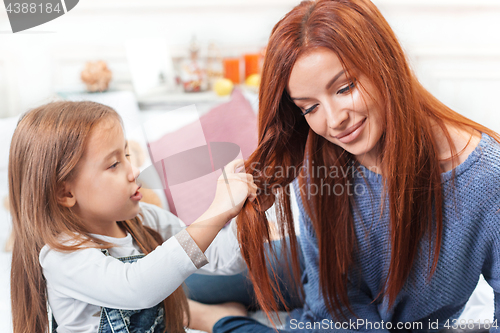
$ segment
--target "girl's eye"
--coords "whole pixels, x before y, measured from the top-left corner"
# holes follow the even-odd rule
[[[128,158],[132,155],[130,154],[126,154],[126,156],[125,154],[126,158],[130,159]]]
[[[315,109],[318,105],[319,104],[316,104],[307,109],[303,110],[302,116],[303,115],[305,116],[306,115]]]
[[[349,92],[350,94],[351,90],[355,87],[355,83],[353,80],[349,85],[341,89],[336,93],[339,94],[344,94]]]
[[[108,168],[113,169],[121,162],[116,162]]]

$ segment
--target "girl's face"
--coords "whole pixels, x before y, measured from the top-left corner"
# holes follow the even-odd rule
[[[378,92],[369,80],[355,72],[350,73],[356,78],[348,78],[339,59],[333,51],[325,48],[317,48],[299,57],[292,70],[288,86],[288,92],[294,102],[301,110],[307,122],[312,130],[329,141],[341,147],[355,156],[360,163],[366,166],[378,166],[379,142],[384,130],[383,112],[378,102],[380,100]]]
[[[143,196],[137,192],[139,187],[135,181],[140,171],[130,164],[127,146],[121,126],[115,119],[103,119],[91,133],[85,152],[76,169],[76,177],[70,182],[70,190],[76,201],[73,207],[75,211],[89,226],[91,230],[100,230],[107,224],[134,218],[139,213],[139,201]]]

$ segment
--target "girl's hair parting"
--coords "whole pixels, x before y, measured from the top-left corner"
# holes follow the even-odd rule
[[[247,202],[238,218],[238,234],[243,256],[249,268],[258,303],[267,314],[277,310],[276,298],[280,298],[278,286],[270,277],[265,264],[268,259],[263,245],[271,239],[267,217],[258,207],[268,200],[272,189],[277,189],[276,203],[278,223],[285,248],[289,246],[293,254],[291,275],[299,286],[299,266],[297,258],[297,244],[290,203],[289,188],[291,182],[297,177],[299,191],[318,243],[320,288],[326,305],[333,318],[346,318],[349,313],[353,314],[348,298],[349,274],[355,266],[354,254],[357,247],[353,216],[356,208],[347,188],[353,184],[351,173],[344,177],[322,177],[314,174],[314,168],[329,167],[346,170],[354,162],[351,154],[311,131],[298,106],[293,103],[286,90],[293,66],[300,56],[317,48],[327,48],[336,54],[348,76],[355,80],[357,75],[364,75],[378,90],[379,102],[385,113],[386,123],[381,142],[382,151],[381,162],[385,182],[383,198],[388,197],[390,214],[391,257],[388,273],[380,285],[380,292],[374,298],[387,297],[391,307],[410,274],[420,243],[426,234],[429,238],[429,279],[435,271],[440,250],[443,226],[440,169],[431,119],[442,129],[452,150],[452,155],[457,156],[445,124],[451,124],[467,130],[474,129],[486,133],[499,141],[499,136],[491,130],[455,112],[436,99],[418,82],[394,33],[375,5],[368,0],[320,0],[316,1],[303,1],[282,18],[273,28],[265,55],[259,94],[258,147],[246,162],[247,172],[252,173],[261,193],[254,202]],[[343,194],[325,193],[313,196],[306,194],[309,186],[333,188],[337,185],[344,189]],[[302,171],[296,175],[280,172],[290,169]],[[264,173],[255,166],[267,169]]]
[[[112,108],[95,102],[76,102],[62,101],[47,104],[29,111],[20,118],[12,139],[8,167],[10,210],[13,222],[14,243],[11,270],[11,302],[14,333],[46,333],[48,329],[47,294],[46,284],[39,261],[40,250],[45,244],[58,251],[72,251],[91,247],[103,249],[113,245],[91,236],[84,223],[72,210],[59,204],[57,198],[57,193],[64,182],[72,180],[76,176],[78,163],[84,153],[89,137],[98,124],[104,120],[112,120],[121,126],[121,118]],[[170,332],[183,332],[183,317],[189,315],[187,299],[182,288],[180,287],[164,300],[166,330]],[[160,235],[154,230],[143,225],[139,214],[135,219],[120,222],[132,235],[145,255],[163,242]]]

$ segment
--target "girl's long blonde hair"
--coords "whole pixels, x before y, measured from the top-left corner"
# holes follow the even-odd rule
[[[13,136],[10,151],[8,168],[10,208],[13,222],[14,242],[11,270],[11,299],[13,326],[14,333],[46,333],[48,329],[47,296],[46,284],[39,261],[40,250],[45,244],[58,251],[72,251],[86,247],[106,248],[112,245],[91,236],[82,220],[69,208],[61,206],[57,200],[57,191],[65,181],[70,181],[75,175],[75,169],[84,152],[90,136],[95,127],[104,119],[113,119],[121,124],[121,117],[112,108],[93,102],[53,102],[29,111],[21,117]],[[189,314],[187,299],[181,286],[164,301],[166,329],[170,332],[183,332],[183,318]],[[143,225],[139,217],[121,222],[131,234],[146,255],[162,242],[161,236],[154,230]],[[59,241],[60,234],[69,235],[74,239],[73,245],[63,244]]]

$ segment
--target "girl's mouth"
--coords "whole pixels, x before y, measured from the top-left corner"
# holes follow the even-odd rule
[[[141,200],[143,196],[142,197],[142,193],[139,192],[139,189],[142,187],[140,186],[139,186],[134,194],[130,197],[132,200],[139,201]]]

